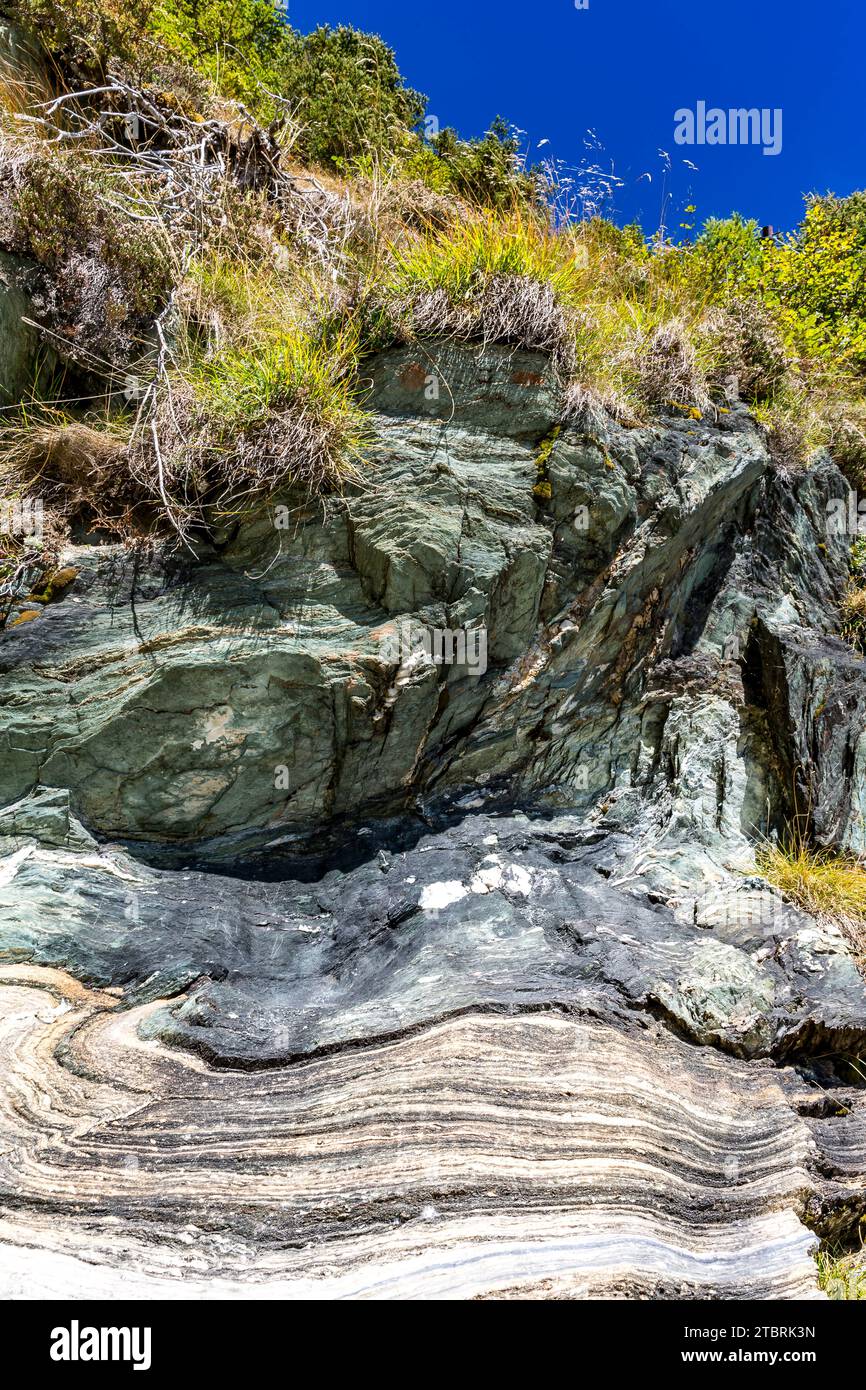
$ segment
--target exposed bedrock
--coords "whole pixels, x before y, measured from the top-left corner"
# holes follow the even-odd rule
[[[807,781],[818,824],[856,848],[863,843],[863,665],[830,633],[846,574],[847,539],[826,532],[826,501],[848,487],[829,463],[789,485],[771,475],[763,443],[745,412],[733,412],[716,429],[691,419],[594,438],[566,428],[549,453],[550,500],[535,497],[537,453],[562,408],[545,361],[536,355],[435,345],[388,354],[375,365],[371,402],[380,411],[368,486],[338,501],[264,511],[194,563],[178,558],[144,565],[105,547],[78,546],[65,559],[80,572],[64,598],[0,637],[0,798],[9,805],[39,787],[69,789],[73,813],[97,838],[128,841],[146,855],[231,863],[241,854],[271,854],[311,829],[464,791],[509,800],[537,795],[629,825],[652,805],[658,816],[695,816],[699,847],[722,859],[783,803],[792,774]],[[488,670],[436,664],[420,652],[405,659],[398,642],[404,628],[460,630],[468,625],[485,629]],[[710,800],[708,815],[673,803]],[[440,398],[426,400],[432,375]]]
[[[475,812],[444,830],[422,833],[413,847],[395,852],[386,826],[368,830],[368,858],[354,867],[332,869],[314,883],[244,881],[209,873],[152,869],[118,852],[52,848],[25,837],[3,863],[0,906],[5,959],[65,968],[102,988],[115,988],[124,1007],[168,999],[148,1020],[150,1035],[193,1049],[218,1065],[263,1067],[412,1030],[450,1015],[478,1008],[500,1012],[591,1007],[606,1016],[628,1007],[657,1014],[682,1036],[744,1056],[796,1057],[805,1050],[846,1051],[866,1034],[866,994],[841,937],[782,904],[753,880],[707,900],[704,922],[683,921],[669,908],[635,893],[634,844],[626,837],[587,833],[577,817],[486,816]]]
[[[194,1058],[142,1044],[149,1007],[118,1013],[113,1000],[49,972],[0,970],[0,1040],[6,1093],[0,1114],[0,1292],[102,1296],[536,1297],[815,1298],[812,1238],[799,1217],[813,1185],[809,1167],[814,1148],[806,1124],[790,1109],[774,1072],[681,1043],[656,1024],[624,1020],[615,1026],[588,1015],[456,1018],[409,1037],[273,1073],[212,1072]]]
[[[828,458],[793,479],[780,476],[744,408],[708,422],[672,415],[645,429],[556,427],[563,404],[544,357],[431,343],[382,355],[370,373],[377,436],[363,486],[319,504],[287,497],[190,555],[136,556],[81,542],[63,558],[78,578],[32,619],[0,634],[0,1043],[9,1061],[0,1090],[0,1239],[12,1251],[8,1289],[387,1295],[802,1297],[816,1294],[810,1231],[847,1240],[865,1212],[863,1089],[845,1061],[866,1051],[866,991],[843,934],[793,909],[756,873],[755,842],[808,808],[819,842],[865,850],[866,670],[837,634],[851,539],[827,523],[849,486]],[[487,663],[443,664],[401,646],[404,631],[482,631]]]

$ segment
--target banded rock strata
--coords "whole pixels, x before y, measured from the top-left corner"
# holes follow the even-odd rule
[[[407,1038],[268,1072],[215,1072],[196,1058],[142,1042],[142,1025],[158,1005],[118,1011],[115,999],[44,969],[7,967],[0,971],[0,1015],[5,1083],[0,1125],[2,1291],[105,1296],[223,1296],[356,1297],[615,1296],[814,1298],[813,1239],[795,1215],[808,1188],[809,1135],[788,1105],[772,1071],[684,1045],[658,1025],[622,1019],[616,1027],[589,1015],[465,1016],[431,1026]]]
[[[645,430],[567,424],[549,450],[550,500],[535,495],[536,459],[564,407],[547,361],[537,355],[429,344],[384,355],[374,366],[371,397],[378,433],[365,485],[321,510],[290,497],[287,531],[266,511],[218,536],[193,559],[166,553],[136,560],[89,538],[67,554],[77,580],[32,621],[0,634],[0,948],[4,1061],[0,1141],[2,1279],[13,1294],[81,1292],[384,1297],[816,1297],[815,1236],[850,1239],[864,1211],[863,1091],[847,1061],[866,1051],[866,992],[847,940],[785,904],[755,872],[755,840],[809,803],[820,842],[864,850],[865,666],[836,635],[849,539],[827,528],[828,509],[848,487],[828,458],[797,479],[781,477],[744,409],[709,423],[670,417]],[[484,674],[387,656],[387,640],[403,624],[486,627],[490,668]],[[419,387],[432,367],[446,389],[432,402]]]

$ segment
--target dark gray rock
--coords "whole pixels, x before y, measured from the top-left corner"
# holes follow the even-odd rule
[[[381,849],[355,868],[333,868],[315,883],[242,881],[216,875],[148,869],[117,853],[73,856],[25,845],[0,891],[4,958],[62,967],[100,987],[120,987],[127,1007],[188,992],[181,1004],[166,1004],[148,1023],[154,1036],[198,1050],[218,1064],[258,1066],[415,1029],[440,1018],[475,1009],[502,1011],[587,1007],[612,1017],[625,1008],[649,1009],[686,1037],[746,1056],[795,1054],[805,1044],[844,1051],[866,1030],[866,994],[841,940],[829,938],[768,894],[742,892],[714,924],[683,924],[662,905],[638,901],[619,880],[608,839],[589,844],[577,821],[471,815],[449,828],[421,835],[414,847],[394,854]],[[629,845],[621,839],[615,856],[628,863]]]

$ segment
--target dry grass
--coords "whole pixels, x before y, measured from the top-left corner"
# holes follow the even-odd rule
[[[866,587],[852,581],[842,600],[841,610],[843,623],[842,634],[858,651],[866,651]]]
[[[56,549],[56,543],[72,521],[79,521],[91,528],[126,534],[136,501],[126,462],[130,422],[107,411],[88,420],[76,419],[48,406],[35,406],[24,410],[0,429],[0,492],[8,496],[27,495],[40,497],[50,518],[53,541],[48,547]]]
[[[723,306],[709,306],[697,332],[709,362],[709,374],[713,385],[720,389],[733,387],[745,403],[772,398],[782,386],[793,365],[791,356],[786,349],[776,319],[758,299],[733,298]]]
[[[643,404],[650,407],[662,404],[680,406],[703,414],[710,409],[712,402],[694,338],[683,318],[675,318],[656,325],[637,322],[620,350],[617,361],[623,379],[630,384],[632,394]]]
[[[40,103],[50,100],[54,94],[47,78],[34,55],[30,61],[23,51],[19,50],[18,61],[14,63],[7,57],[0,55],[0,127],[5,127],[20,134],[22,130],[21,117],[32,115]]]
[[[765,841],[756,855],[758,869],[768,881],[780,890],[788,900],[820,920],[841,927],[861,962],[866,964],[866,870],[856,857],[827,850],[814,850],[807,843],[802,833],[795,831],[779,842]]]
[[[26,411],[14,424],[6,426],[0,434],[0,476],[11,474],[27,479],[29,486],[44,484],[61,484],[66,488],[85,487],[91,479],[98,488],[107,485],[125,449],[127,431],[119,424],[97,428],[82,421],[65,420],[58,412],[45,411],[40,418],[33,420]]]

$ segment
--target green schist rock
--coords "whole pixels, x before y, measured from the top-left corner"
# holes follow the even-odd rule
[[[264,509],[184,569],[169,555],[142,566],[111,547],[75,546],[59,562],[77,580],[39,615],[0,637],[0,800],[16,801],[39,781],[68,789],[76,815],[97,835],[134,841],[148,853],[190,852],[217,862],[354,817],[412,807],[419,795],[544,796],[633,831],[651,818],[653,839],[693,866],[749,860],[750,836],[768,789],[783,793],[784,767],[808,767],[809,735],[789,731],[812,698],[824,752],[814,774],[816,824],[839,825],[852,848],[863,844],[863,793],[851,774],[862,762],[863,663],[829,633],[834,601],[848,574],[845,545],[816,546],[823,506],[845,483],[829,462],[789,485],[771,478],[762,439],[745,412],[734,412],[717,429],[672,418],[641,430],[610,428],[596,441],[569,425],[555,433],[559,402],[545,359],[534,354],[429,344],[384,355],[374,365],[370,400],[378,435],[366,462],[367,484],[322,507],[284,497],[292,525],[277,528],[274,508]],[[486,674],[387,657],[388,641],[404,622],[449,629],[484,624],[490,661]],[[540,439],[547,439],[552,498],[542,509],[533,493]],[[437,370],[450,391],[427,400],[420,366]]]

